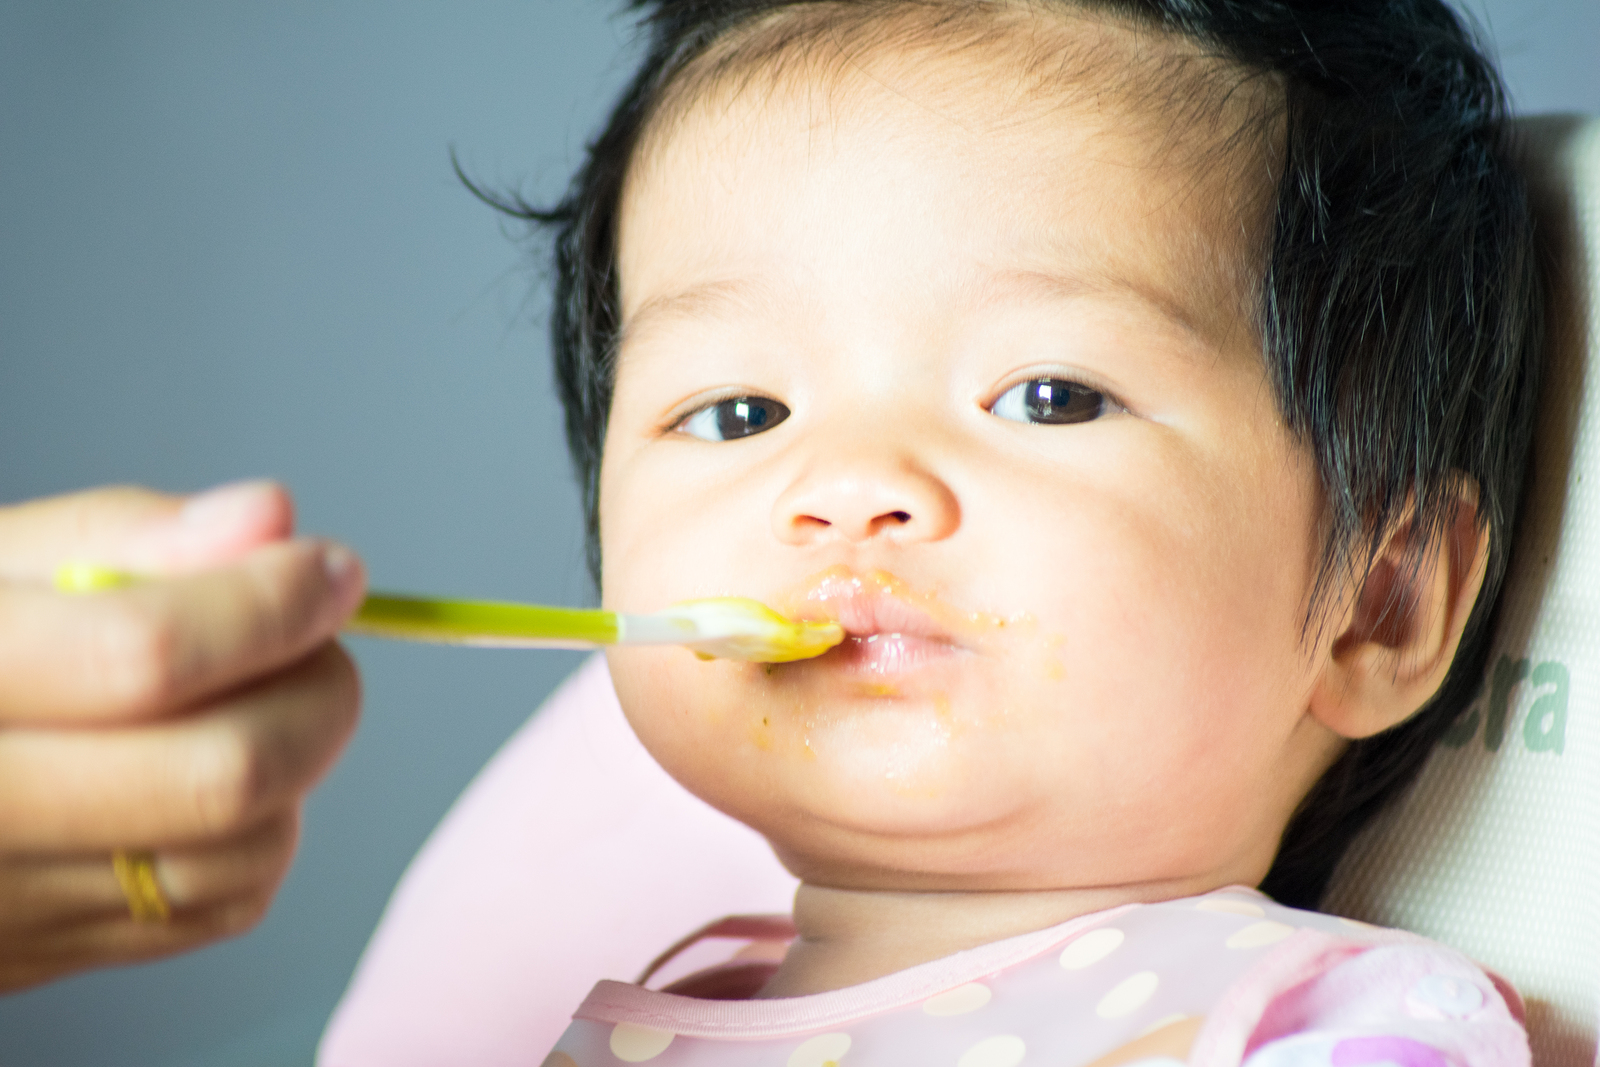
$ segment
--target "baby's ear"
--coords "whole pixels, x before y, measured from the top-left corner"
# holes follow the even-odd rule
[[[1489,544],[1488,532],[1477,523],[1477,485],[1465,479],[1456,508],[1431,541],[1424,541],[1412,516],[1395,525],[1377,553],[1341,623],[1341,631],[1325,655],[1322,673],[1312,694],[1309,712],[1324,726],[1349,740],[1371,736],[1406,720],[1437,692],[1448,672],[1485,577]]]

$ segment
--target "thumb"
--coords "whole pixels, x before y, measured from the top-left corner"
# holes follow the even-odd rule
[[[0,579],[47,581],[62,562],[81,561],[139,573],[166,574],[199,569],[235,559],[263,544],[288,538],[293,528],[293,503],[285,488],[268,480],[228,484],[187,498],[136,487],[109,487],[0,507]]]

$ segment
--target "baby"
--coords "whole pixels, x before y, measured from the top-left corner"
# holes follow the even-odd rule
[[[1313,907],[1350,836],[1410,779],[1480,679],[1529,440],[1542,306],[1524,197],[1504,154],[1497,78],[1439,0],[1340,3],[1228,0],[656,0],[644,66],[557,212],[501,206],[560,229],[555,330],[559,373],[606,606],[633,612],[718,594],[758,597],[798,617],[838,619],[849,639],[822,658],[788,665],[704,664],[678,650],[615,650],[609,667],[627,717],[651,754],[687,789],[760,832],[800,883],[786,955],[684,979],[667,991],[603,982],[545,1064],[948,1064],[954,1067],[1144,1063],[1498,1065],[1528,1061],[1514,994],[1447,948],[1283,906]]]

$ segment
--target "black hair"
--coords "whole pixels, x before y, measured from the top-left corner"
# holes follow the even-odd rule
[[[1327,508],[1319,591],[1364,571],[1389,534],[1409,520],[1416,544],[1436,545],[1457,517],[1464,479],[1477,488],[1476,521],[1490,535],[1486,577],[1450,672],[1435,697],[1406,723],[1350,745],[1297,808],[1261,888],[1284,903],[1313,908],[1355,833],[1413,780],[1435,744],[1477,693],[1487,658],[1530,445],[1542,349],[1544,293],[1526,195],[1508,141],[1505,90],[1468,27],[1442,0],[1042,0],[1033,6],[1093,12],[1183,37],[1245,75],[1276,82],[1281,167],[1254,307],[1262,348],[1282,417],[1313,454]],[[645,59],[590,148],[563,201],[548,209],[462,181],[495,208],[555,232],[552,331],[556,382],[565,407],[567,437],[583,493],[591,573],[599,576],[598,479],[612,391],[619,321],[616,234],[619,203],[632,157],[672,81],[732,32],[793,8],[854,19],[918,5],[931,9],[1000,10],[1006,0],[633,0],[648,35]]]

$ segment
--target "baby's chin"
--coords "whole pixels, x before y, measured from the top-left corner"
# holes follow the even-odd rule
[[[858,835],[933,836],[958,832],[1008,817],[1029,794],[1038,767],[1054,761],[1040,751],[1040,736],[1026,725],[1035,718],[1000,698],[1006,679],[972,667],[878,674],[853,671],[796,672],[738,664],[700,664],[683,657],[633,669],[618,658],[614,672],[620,697],[639,736],[658,761],[685,786],[710,803],[763,832],[794,815]]]

